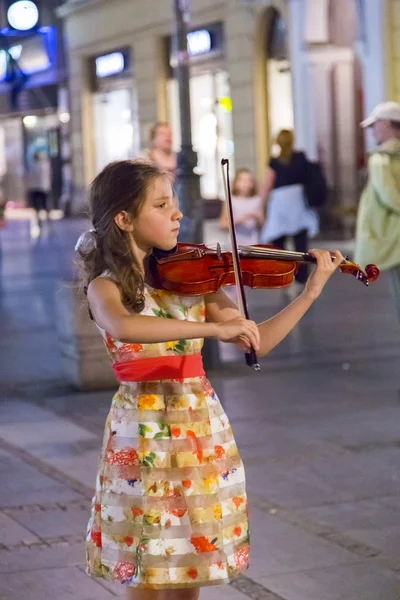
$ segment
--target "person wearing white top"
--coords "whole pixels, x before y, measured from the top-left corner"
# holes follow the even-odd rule
[[[261,198],[257,193],[255,178],[250,170],[242,168],[236,171],[235,177],[232,186],[232,205],[236,235],[238,245],[256,245],[259,241],[259,233],[264,221]],[[228,220],[225,204],[220,215],[220,227],[225,230],[228,229]]]

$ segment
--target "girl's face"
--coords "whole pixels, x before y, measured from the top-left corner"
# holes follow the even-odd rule
[[[254,187],[254,179],[251,173],[245,172],[241,172],[237,178],[236,185],[237,192],[241,196],[250,196]]]
[[[138,215],[134,221],[133,230],[133,236],[136,244],[144,250],[150,251],[154,247],[164,250],[171,250],[176,245],[181,220],[183,216],[177,205],[176,200],[173,196],[171,184],[167,177],[158,177],[149,187],[144,203]]]

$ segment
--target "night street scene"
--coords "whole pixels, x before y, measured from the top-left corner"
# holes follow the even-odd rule
[[[400,0],[0,0],[0,600],[112,600],[400,600]]]

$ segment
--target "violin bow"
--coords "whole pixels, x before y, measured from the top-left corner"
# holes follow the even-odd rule
[[[227,211],[232,251],[232,259],[237,290],[239,310],[246,319],[249,319],[249,313],[248,309],[240,264],[239,254],[236,236],[233,213],[230,185],[229,172],[229,159],[222,159],[221,161],[222,175],[224,184],[227,206]],[[257,371],[261,371],[256,352],[252,346],[250,351],[245,353],[246,363],[247,365]],[[226,166],[226,174],[224,168]]]

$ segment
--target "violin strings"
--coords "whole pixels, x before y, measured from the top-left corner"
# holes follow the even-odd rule
[[[287,260],[292,260],[303,261],[307,260],[307,254],[299,252],[293,252],[282,250],[265,248],[254,246],[240,246],[238,250],[242,251],[250,256],[256,257],[257,255],[268,256],[272,258]]]

